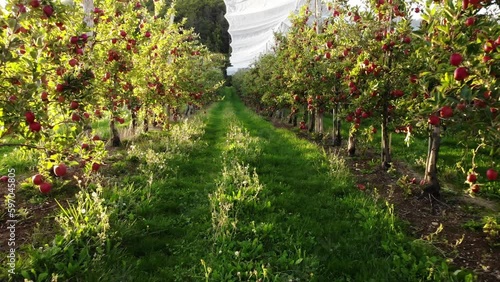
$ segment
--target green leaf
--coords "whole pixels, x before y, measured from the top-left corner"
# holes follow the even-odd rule
[[[470,88],[466,85],[462,88],[460,95],[464,100],[469,101],[472,99],[472,92]]]
[[[295,265],[299,265],[303,260],[303,258],[300,258],[295,261]]]
[[[45,272],[43,273],[42,273],[38,276],[37,281],[45,281],[49,274],[50,273]]]
[[[23,270],[22,269],[21,274],[25,279],[30,279],[31,277],[29,273],[25,270]]]

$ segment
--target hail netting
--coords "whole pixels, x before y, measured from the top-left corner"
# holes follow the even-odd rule
[[[311,11],[315,11],[316,7],[316,3],[322,0],[225,0],[226,10],[226,18],[229,23],[229,33],[232,39],[231,46],[232,51],[230,59],[232,67],[227,70],[229,75],[241,68],[246,68],[251,64],[262,54],[271,50],[274,43],[274,32],[286,32],[290,26],[290,22],[288,18],[290,14],[298,12],[301,7],[309,2]],[[323,14],[326,10],[325,5],[317,4],[321,10],[319,14]]]

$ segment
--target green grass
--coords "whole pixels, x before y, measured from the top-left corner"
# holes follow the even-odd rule
[[[291,132],[275,128],[243,106],[231,90],[226,90],[226,97],[209,111],[201,144],[190,151],[186,158],[171,161],[168,165],[176,169],[174,173],[155,181],[147,188],[147,176],[127,176],[128,181],[135,181],[131,189],[135,191],[146,189],[152,194],[151,198],[138,202],[130,212],[133,216],[117,226],[122,238],[120,268],[113,266],[116,257],[94,270],[94,278],[100,273],[120,273],[121,266],[129,270],[118,277],[120,281],[198,281],[205,278],[209,281],[225,281],[252,280],[259,277],[272,281],[285,281],[297,279],[308,281],[419,281],[426,277],[433,268],[433,281],[448,281],[453,280],[439,257],[432,254],[428,247],[405,236],[390,206],[378,203],[355,188],[354,181],[341,161],[322,152],[318,147],[298,138]],[[214,193],[220,183],[222,168],[231,169],[221,156],[228,148],[226,141],[230,123],[235,123],[246,130],[250,136],[259,138],[259,156],[255,158],[240,154],[236,159],[249,165],[249,172],[254,170],[263,189],[255,203],[243,204],[236,214],[237,224],[229,239],[214,237],[209,196]],[[101,281],[118,280],[101,277]],[[128,197],[129,192],[123,192],[123,197]],[[136,192],[138,197],[144,193]]]
[[[335,281],[420,281],[428,279],[434,281],[463,281],[466,271],[453,276],[442,258],[432,252],[430,246],[406,236],[390,205],[377,202],[370,196],[358,190],[343,160],[327,154],[311,143],[297,138],[293,132],[275,128],[245,107],[229,87],[222,91],[226,98],[213,106],[203,118],[203,130],[192,130],[192,125],[168,132],[151,132],[130,143],[134,148],[122,148],[114,153],[113,164],[108,171],[109,187],[103,189],[104,202],[109,210],[110,238],[114,245],[101,260],[91,262],[90,267],[73,277],[71,281],[201,281]],[[212,212],[227,209],[226,217]],[[186,140],[181,136],[190,136],[190,141]]]

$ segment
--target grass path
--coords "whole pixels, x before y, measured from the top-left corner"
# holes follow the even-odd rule
[[[169,165],[176,168],[174,174],[152,184],[153,200],[147,204],[138,204],[136,221],[129,226],[122,226],[121,258],[107,264],[115,264],[113,273],[121,272],[121,278],[112,278],[101,273],[100,281],[202,281],[256,281],[258,277],[271,281],[359,281],[421,281],[432,271],[429,279],[436,281],[451,281],[446,268],[437,257],[430,257],[423,247],[405,237],[396,223],[390,208],[379,204],[356,189],[355,183],[340,159],[326,155],[319,148],[283,129],[277,129],[247,109],[231,91],[227,89],[225,99],[209,111],[204,135],[201,140],[206,145],[194,147],[187,159],[172,160]],[[230,123],[236,123],[259,141],[259,157],[246,160],[251,171],[254,167],[263,188],[256,203],[244,206],[238,214],[235,231],[230,239],[214,240],[209,196],[217,189],[224,161],[221,156],[225,148]],[[206,269],[201,264],[200,259],[206,261]]]

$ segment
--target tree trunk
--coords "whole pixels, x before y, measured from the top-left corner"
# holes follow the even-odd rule
[[[155,114],[153,114],[153,118],[152,123],[153,127],[157,127],[158,125],[157,115]]]
[[[297,127],[298,123],[298,115],[296,114],[294,114],[293,119],[293,126],[296,127]]]
[[[144,132],[148,132],[149,130],[149,121],[147,117],[145,117],[143,123],[143,130]]]
[[[387,80],[385,86],[383,94],[382,109],[382,122],[381,126],[382,134],[381,143],[382,141],[381,147],[382,145],[381,154],[381,163],[382,169],[386,170],[390,168],[392,161],[390,149],[389,135],[388,131],[389,113],[388,109],[389,105],[390,85],[389,79]],[[387,58],[388,62],[388,69],[391,69],[392,65],[392,53],[389,53]]]
[[[352,157],[355,155],[356,148],[355,139],[355,135],[354,133],[350,133],[348,140],[348,154],[351,158]]]
[[[121,146],[121,142],[119,134],[117,129],[115,125],[115,120],[113,119],[111,119],[110,124],[111,135],[112,141],[112,145],[113,147],[117,147]]]
[[[431,126],[431,132],[429,138],[429,150],[427,158],[425,176],[424,180],[429,184],[425,189],[424,187],[424,192],[432,195],[439,198],[440,192],[440,185],[437,176],[437,163],[439,155],[441,136],[440,137],[441,130],[440,126]]]
[[[388,128],[388,111],[387,107],[384,107],[383,112],[383,116],[381,128],[382,134],[381,144],[382,148],[381,153],[381,161],[382,169],[386,170],[390,168],[391,166],[392,161],[390,149],[390,144]],[[387,105],[389,103],[385,102],[384,101],[384,105]]]
[[[324,112],[317,109],[316,120],[315,132],[322,134],[323,134],[324,130],[324,126],[323,122],[324,118]]]
[[[188,104],[187,107],[187,108],[184,115],[185,117],[189,117],[191,113],[191,108],[192,106]]]
[[[279,120],[282,121],[284,117],[284,109],[280,109],[279,112]]]
[[[170,121],[172,121],[173,114],[172,113],[172,107],[170,105],[166,105],[167,120]]]
[[[308,130],[309,132],[313,132],[315,129],[316,114],[315,110],[311,111],[310,114],[309,125]]]
[[[338,108],[339,108],[338,104],[336,104],[333,110],[333,128],[332,132],[333,142],[333,146],[340,146],[341,144],[341,121],[338,115]]]
[[[137,121],[137,112],[134,110],[131,111],[132,123],[132,128],[133,132],[135,132],[137,127],[138,122]]]

